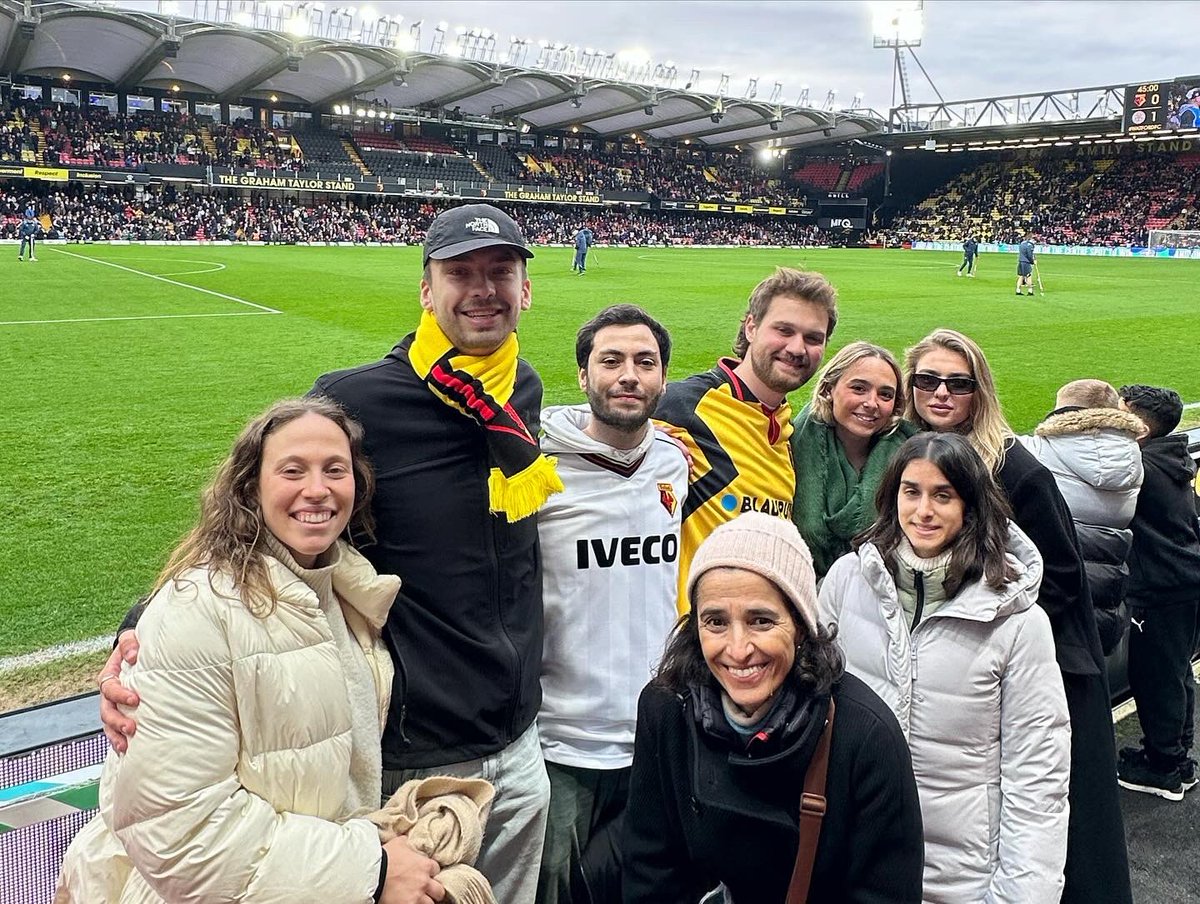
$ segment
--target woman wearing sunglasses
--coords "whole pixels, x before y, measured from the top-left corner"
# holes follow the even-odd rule
[[[906,405],[900,366],[890,351],[865,341],[854,341],[840,350],[819,372],[812,401],[796,416],[791,442],[796,475],[796,487],[792,518],[811,552],[817,580],[822,579],[835,561],[850,550],[850,540],[875,520],[874,495],[890,458],[916,428],[901,419]]]
[[[1071,810],[1063,901],[1126,904],[1132,900],[1123,826],[1116,780],[1116,757],[1103,657],[1072,517],[1051,473],[1015,438],[1004,417],[988,362],[976,342],[954,330],[938,329],[905,353],[905,375],[909,393],[908,416],[919,429],[961,434],[971,443],[1007,496],[1015,524],[1033,541],[1045,564],[1038,602],[1049,616],[1071,720]]]
[[[923,433],[904,442],[884,474],[877,495],[878,519],[828,573],[818,598],[822,622],[833,622],[849,671],[866,682],[894,711],[909,742],[921,802],[925,850],[922,900],[929,904],[968,902],[1057,902],[1062,888],[1068,823],[1069,726],[1049,620],[1035,602],[1043,564],[1031,541],[1009,521],[1005,497],[968,441],[958,435]]]

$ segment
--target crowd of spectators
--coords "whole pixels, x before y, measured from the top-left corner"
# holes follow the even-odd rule
[[[297,171],[305,167],[299,147],[287,135],[242,121],[229,125],[211,124],[205,119],[174,113],[146,111],[122,114],[97,106],[85,110],[68,104],[47,105],[32,100],[0,105],[0,160],[32,163],[37,165],[138,169],[149,163],[249,168],[264,167]]]
[[[937,240],[962,241],[969,232],[982,242],[1012,242],[1031,229],[1045,244],[1111,246],[1138,245],[1145,242],[1149,228],[1195,228],[1186,224],[1200,221],[1200,154],[1132,154],[1114,158],[1045,157],[1023,161],[990,161],[961,173],[927,199],[896,217],[882,238],[892,243],[903,240]]]
[[[45,165],[140,169],[146,164],[171,164],[293,171],[319,170],[322,162],[339,162],[325,154],[308,161],[299,144],[291,135],[240,120],[231,125],[210,122],[207,118],[149,111],[120,114],[101,107],[80,108],[70,105],[23,101],[0,107],[0,158],[21,161],[24,151],[33,154],[29,162]],[[806,203],[805,191],[786,177],[778,163],[762,165],[743,153],[647,148],[621,153],[567,149],[519,149],[520,165],[494,179],[582,192],[633,191],[673,199],[751,202],[788,206]],[[395,150],[395,154],[365,154],[376,175],[430,177],[430,169],[444,170],[449,178],[483,181],[487,177],[470,163],[469,149],[460,149],[432,139],[409,138],[406,145],[388,135],[359,135],[350,136],[362,151]],[[335,133],[316,132],[339,139]]]
[[[197,193],[171,187],[149,190],[126,186],[85,186],[73,183],[37,197],[10,185],[0,189],[0,238],[16,238],[21,212],[31,201],[52,223],[47,237],[82,242],[117,240],[142,241],[210,240],[255,241],[290,244],[327,242],[416,244],[422,242],[428,224],[443,208],[458,201],[362,196],[331,196],[315,204],[267,192],[246,195],[221,192]],[[831,239],[815,226],[789,217],[657,212],[629,209],[524,204],[507,207],[533,243],[569,243],[582,224],[590,227],[598,243],[630,245],[772,245],[805,246],[828,244]]]
[[[671,150],[647,149],[635,154],[622,154],[566,149],[553,151],[525,151],[526,169],[516,177],[527,184],[558,187],[581,192],[625,191],[649,192],[663,198],[709,201],[753,201],[781,205],[803,203],[802,193],[790,188],[777,172],[762,169],[737,154],[712,157],[706,160],[700,155],[677,154]]]

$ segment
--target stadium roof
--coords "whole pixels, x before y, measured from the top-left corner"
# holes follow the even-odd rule
[[[389,38],[387,47],[339,37],[315,37],[227,22],[205,22],[162,13],[118,10],[109,4],[63,2],[59,0],[0,0],[0,73],[98,83],[125,92],[140,88],[173,90],[226,102],[277,97],[278,103],[301,104],[324,113],[335,103],[367,98],[397,109],[447,110],[463,116],[526,124],[534,131],[569,129],[605,136],[633,133],[662,141],[689,141],[706,147],[795,148],[879,135],[885,124],[870,111],[838,111],[698,93],[673,87],[674,76],[657,84],[590,76],[581,64],[560,71],[511,65],[481,53],[479,59],[399,48],[402,42]],[[256,10],[259,22],[272,21]]]

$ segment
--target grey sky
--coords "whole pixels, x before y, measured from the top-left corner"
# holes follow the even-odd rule
[[[618,52],[638,46],[656,62],[674,61],[682,76],[695,67],[702,72],[696,90],[715,92],[721,72],[731,73],[730,93],[742,95],[751,77],[759,77],[759,98],[768,96],[775,80],[783,84],[783,101],[794,104],[804,83],[811,86],[811,100],[819,105],[830,88],[838,89],[838,106],[848,106],[854,94],[863,91],[867,105],[884,112],[891,104],[891,52],[871,48],[872,13],[869,2],[684,0],[399,0],[371,3],[379,14],[404,15],[404,25],[424,19],[422,49],[426,49],[435,22],[493,29],[506,49],[510,34]],[[999,2],[992,0],[926,0],[925,38],[917,54],[946,100],[1045,90],[1063,90],[1200,73],[1200,57],[1194,37],[1200,9],[1198,0],[1160,0],[1141,2],[1070,0]],[[908,71],[915,101],[935,100],[934,93],[911,63]]]

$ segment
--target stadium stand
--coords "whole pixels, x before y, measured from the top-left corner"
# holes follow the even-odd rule
[[[78,242],[222,240],[295,244],[325,242],[416,244],[422,242],[429,220],[454,201],[325,196],[313,203],[261,191],[250,196],[221,192],[198,194],[171,188],[144,192],[142,198],[126,187],[70,185],[41,194],[36,203],[53,223],[46,237]],[[811,246],[829,244],[831,236],[814,226],[792,218],[719,214],[687,215],[671,212],[557,205],[518,204],[505,206],[535,243],[569,243],[581,221],[587,223],[600,243],[635,245],[774,245]],[[0,239],[16,238],[22,209],[37,189],[33,183],[11,183],[0,188]]]
[[[339,175],[362,176],[369,172],[350,139],[334,132],[319,130],[297,130],[292,136],[303,154],[307,171],[335,176]]]
[[[916,205],[898,214],[889,232],[898,239],[961,240],[967,232],[974,232],[979,241],[1011,241],[1026,229],[1035,229],[1041,241],[1050,244],[1111,246],[1142,244],[1151,228],[1194,228],[1186,224],[1196,221],[1197,190],[1200,179],[1200,153],[1136,155],[1109,158],[1066,157],[988,160],[959,174]]]

